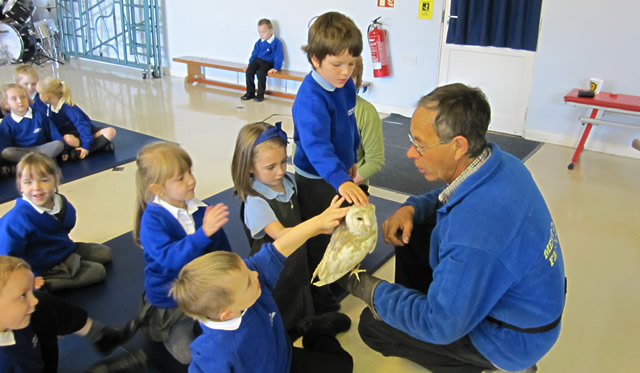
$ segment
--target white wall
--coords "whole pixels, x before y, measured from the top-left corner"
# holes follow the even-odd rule
[[[179,1],[165,0],[166,14],[166,48],[169,59],[180,56],[191,55],[238,62],[247,62],[257,37],[257,21],[264,17],[272,19],[277,36],[285,43],[285,68],[300,71],[310,71],[310,65],[300,47],[306,44],[308,23],[311,18],[331,10],[339,11],[351,17],[363,33],[365,73],[364,80],[373,82],[372,89],[364,95],[383,112],[396,112],[410,116],[418,99],[436,87],[442,0],[436,0],[434,20],[418,20],[418,1],[397,1],[394,8],[378,8],[375,0],[327,0],[320,2],[311,1],[275,0],[214,1],[204,0]],[[365,32],[371,20],[381,15],[388,33],[389,49],[393,74],[387,78],[373,78],[371,69],[370,54]],[[185,76],[186,71],[185,65],[169,62],[171,75]],[[217,72],[223,80],[236,79],[226,72],[207,71],[208,77]],[[416,61],[415,65],[411,64],[412,59]]]
[[[375,83],[365,97],[383,113],[395,112],[410,116],[418,99],[436,87],[443,1],[435,0],[434,20],[418,20],[417,15],[418,1],[396,1],[395,8],[378,8],[375,0],[326,0],[322,2],[285,0],[262,1],[258,0],[232,1],[187,0],[181,1],[165,0],[165,40],[168,59],[178,56],[193,55],[239,62],[247,61],[257,36],[256,23],[259,18],[266,17],[274,21],[276,33],[285,43],[285,68],[307,72],[310,67],[300,47],[306,43],[308,21],[313,17],[330,10],[340,11],[351,17],[363,31],[365,71],[364,79]],[[605,2],[597,0],[546,0],[543,4],[543,13],[525,133],[527,138],[575,147],[583,128],[576,119],[584,112],[572,106],[564,104],[562,98],[571,88],[581,87],[590,76],[604,79],[603,91],[640,95],[640,54],[637,18],[640,13],[640,3],[626,0],[612,0]],[[390,53],[393,72],[391,77],[374,79],[371,72],[370,53],[365,34],[369,22],[380,14],[388,32]],[[592,132],[586,147],[593,150],[640,158],[640,153],[630,148],[631,138],[640,137],[640,130],[601,126],[597,126]],[[171,75],[186,75],[186,66],[169,62]],[[235,79],[235,75],[218,72],[224,80]],[[416,65],[410,63],[414,55]]]
[[[602,91],[636,95],[640,95],[640,31],[638,27],[638,16],[640,12],[640,3],[626,0],[610,0],[605,2],[597,0],[568,0],[560,1],[546,0],[543,5],[543,15],[525,133],[528,138],[575,147],[584,127],[579,124],[578,117],[584,114],[584,110],[563,103],[563,96],[572,88],[586,87],[584,82],[591,77],[603,79]],[[640,137],[640,128],[631,129],[608,126],[595,126],[586,144],[587,149],[635,157],[640,155],[629,146],[633,137]],[[640,119],[635,119],[635,123],[640,123]]]

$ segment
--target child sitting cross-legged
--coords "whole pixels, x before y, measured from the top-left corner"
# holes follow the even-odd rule
[[[83,159],[91,153],[98,151],[115,151],[112,141],[116,134],[116,130],[112,127],[99,127],[94,125],[88,115],[72,102],[70,88],[66,83],[54,77],[48,77],[38,82],[37,89],[41,100],[45,104],[46,112],[41,114],[46,115],[55,125],[64,139],[67,149],[66,153],[62,155],[63,161],[78,159]]]
[[[49,119],[31,108],[27,90],[19,84],[7,84],[2,88],[3,100],[12,111],[3,118],[0,127],[0,151],[2,162],[16,164],[23,156],[32,151],[39,151],[52,158],[56,157],[63,151],[64,147],[60,133]]]
[[[135,326],[131,323],[123,328],[112,328],[88,317],[86,311],[48,293],[33,290],[42,285],[42,278],[34,277],[30,267],[24,260],[10,256],[0,255],[0,331],[0,372],[13,373],[55,373],[58,369],[58,336],[74,334],[87,338],[102,354],[107,354],[126,341],[135,333]],[[146,364],[146,355],[139,350],[127,355],[123,355],[99,362],[90,369],[90,373],[127,372],[136,373],[144,371]]]
[[[282,319],[271,292],[277,281],[285,259],[292,254],[309,238],[321,233],[329,234],[336,228],[348,209],[339,207],[345,201],[336,197],[324,212],[294,227],[271,243],[265,244],[259,252],[244,260],[234,253],[219,251],[207,254],[188,263],[181,271],[170,292],[183,312],[200,322],[204,333],[191,344],[192,356],[189,372],[260,372],[264,373],[309,372],[351,372],[353,368],[352,358],[341,346],[335,335],[348,330],[351,322],[347,315],[336,313],[327,313],[320,316],[310,316],[300,321],[298,326],[304,348],[293,347],[284,328]]]
[[[62,173],[54,160],[41,153],[33,152],[22,157],[17,167],[17,186],[23,197],[16,199],[15,206],[0,219],[0,254],[15,256],[26,260],[37,274],[44,277],[47,290],[54,291],[70,288],[76,288],[100,282],[104,279],[106,272],[104,265],[112,260],[112,249],[102,244],[75,242],[68,236],[76,221],[76,211],[72,204],[62,195],[58,193],[58,187]]]

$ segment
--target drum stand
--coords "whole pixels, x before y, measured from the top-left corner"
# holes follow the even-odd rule
[[[31,62],[39,66],[49,61],[63,65],[64,63],[59,58],[59,49],[57,45],[57,41],[55,36],[51,36],[44,38],[40,39],[36,39],[35,43],[36,45],[36,49],[35,53]]]

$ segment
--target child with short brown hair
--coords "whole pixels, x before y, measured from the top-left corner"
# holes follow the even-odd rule
[[[258,25],[258,30],[260,37],[256,42],[249,61],[249,65],[244,68],[246,75],[246,92],[240,99],[247,100],[253,99],[258,102],[263,101],[266,87],[266,82],[267,74],[279,71],[282,67],[284,59],[283,49],[281,41],[273,33],[273,26],[269,19],[264,18],[259,20]],[[256,75],[258,79],[258,89],[256,93],[254,80]]]
[[[345,198],[347,202],[362,206],[368,203],[368,197],[354,181],[357,174],[357,152],[360,146],[360,138],[355,118],[356,90],[351,76],[357,60],[363,49],[362,33],[350,18],[338,12],[328,12],[318,16],[309,29],[307,45],[302,48],[313,68],[301,84],[292,107],[296,150],[293,159],[296,172],[295,178],[298,189],[302,221],[321,213],[329,204],[333,196],[337,193]],[[341,307],[327,286],[312,288],[315,312],[336,311]],[[310,271],[314,270],[322,258],[330,238],[325,234],[309,240],[307,244]]]

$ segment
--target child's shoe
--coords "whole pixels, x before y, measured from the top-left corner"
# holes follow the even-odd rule
[[[133,337],[139,327],[138,319],[130,321],[124,326],[120,328],[115,328],[108,326],[106,326],[102,329],[100,338],[95,343],[95,345],[100,352],[107,355],[114,351],[119,346],[123,344]]]
[[[245,93],[242,97],[241,95],[241,100],[246,101],[254,98],[256,96],[253,94]]]
[[[130,353],[101,361],[89,368],[88,373],[138,373],[145,372],[148,364],[148,358],[144,351],[139,349]]]
[[[0,178],[7,178],[15,176],[16,169],[16,165],[14,164],[5,164],[1,166],[0,167]]]
[[[107,145],[104,146],[102,150],[106,152],[114,152],[115,150],[115,146],[113,142],[111,141],[109,141]]]
[[[342,332],[346,332],[351,327],[351,320],[347,315],[335,312],[327,313],[317,316],[310,316],[302,319],[296,326],[299,333],[303,336],[310,334],[321,335],[330,335],[334,336]]]
[[[640,138],[637,138],[632,141],[632,147],[635,149],[640,151]]]

